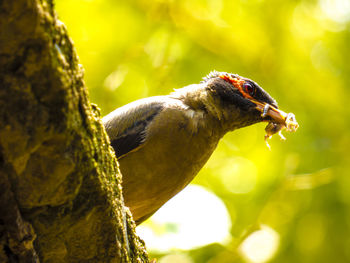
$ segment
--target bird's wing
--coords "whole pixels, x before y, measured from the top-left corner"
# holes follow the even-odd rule
[[[117,109],[106,116],[102,119],[103,123],[110,138],[111,144],[115,151],[116,157],[121,158],[127,154],[140,148],[144,143],[146,135],[146,128],[157,115],[161,112],[164,107],[164,97],[157,97],[149,98],[136,101]]]

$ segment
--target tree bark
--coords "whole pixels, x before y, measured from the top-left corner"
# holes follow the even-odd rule
[[[58,20],[53,8],[52,0],[0,0],[0,262],[149,262],[143,242],[135,235],[135,226],[129,213],[123,202],[121,188],[121,177],[117,162],[100,119],[99,109],[90,103],[83,79],[83,71],[64,24]]]

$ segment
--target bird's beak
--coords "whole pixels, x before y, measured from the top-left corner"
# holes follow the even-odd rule
[[[256,104],[256,109],[261,112],[261,116],[264,117],[268,116],[273,120],[265,120],[267,121],[279,124],[281,124],[289,131],[296,131],[296,129],[300,126],[297,122],[293,113],[286,113],[283,111],[267,103],[263,103],[253,99],[250,100],[255,104]]]

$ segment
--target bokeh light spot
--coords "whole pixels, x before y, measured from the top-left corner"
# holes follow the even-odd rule
[[[256,263],[261,263],[265,262],[269,260],[273,257],[276,252],[278,248],[280,239],[278,233],[271,228],[263,224],[261,230],[255,231],[244,240],[240,247],[240,252],[243,257],[249,262]]]
[[[119,66],[118,66],[117,70],[116,70],[109,74],[105,80],[104,81],[104,86],[108,88],[113,91],[114,90],[118,88],[124,81],[126,74],[127,76],[128,70],[127,66],[121,65]]]
[[[170,254],[163,257],[159,260],[159,263],[193,263],[193,261],[190,257],[185,254]]]
[[[340,23],[344,23],[350,20],[350,1],[348,0],[320,0],[319,2],[322,10],[326,15],[328,18],[336,22]]]
[[[189,249],[205,245],[216,242],[219,243],[225,243],[230,240],[230,235],[231,221],[227,210],[223,202],[215,195],[207,190],[203,187],[196,185],[190,185],[168,202],[146,222],[137,228],[137,232],[146,243],[148,248],[155,251],[166,251],[172,249]]]

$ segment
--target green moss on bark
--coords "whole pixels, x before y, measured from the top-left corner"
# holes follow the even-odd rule
[[[1,218],[0,223],[0,260],[14,258],[19,261],[70,262],[149,262],[143,243],[137,236],[130,214],[125,211],[121,193],[121,177],[116,160],[101,122],[98,108],[90,104],[83,78],[83,71],[65,27],[56,17],[51,1],[20,0],[0,2],[0,179],[0,187],[3,191],[0,197]]]

